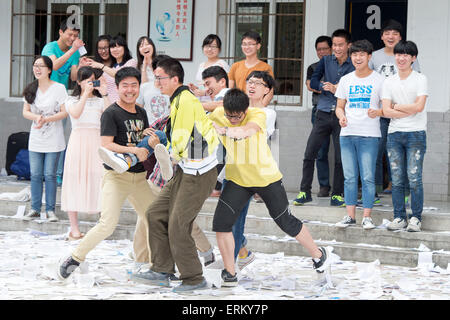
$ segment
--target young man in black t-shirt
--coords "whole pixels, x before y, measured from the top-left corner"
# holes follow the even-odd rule
[[[102,184],[102,209],[101,216],[96,226],[89,231],[72,253],[60,266],[58,271],[61,278],[67,278],[85,259],[87,254],[99,243],[111,235],[114,231],[118,222],[122,205],[127,198],[136,211],[139,219],[146,223],[145,212],[147,208],[153,200],[152,193],[146,179],[146,172],[141,162],[147,159],[149,151],[145,148],[140,148],[136,145],[143,139],[144,135],[150,135],[149,144],[155,147],[159,142],[157,136],[148,130],[149,124],[145,110],[134,103],[138,97],[141,77],[137,68],[125,67],[117,72],[115,79],[119,94],[119,101],[113,104],[104,111],[101,118],[101,146],[115,153],[132,153],[136,155],[140,162],[123,173],[117,173],[105,164],[105,171]],[[142,247],[138,247],[135,240],[134,247],[136,262],[149,262],[148,233],[139,242]]]

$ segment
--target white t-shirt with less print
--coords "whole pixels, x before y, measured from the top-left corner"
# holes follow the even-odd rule
[[[30,151],[43,153],[54,152],[62,152],[66,147],[62,120],[46,123],[39,129],[35,128],[36,124],[33,120],[30,131],[29,143],[28,147]],[[30,105],[32,113],[49,117],[61,111],[61,105],[64,104],[68,97],[65,86],[59,83],[55,82],[43,93],[38,87],[34,103]]]
[[[418,96],[428,96],[427,81],[426,76],[413,70],[406,80],[401,80],[398,74],[387,78],[383,85],[383,90],[382,99],[391,100],[393,104],[414,104]],[[407,117],[397,119],[393,118],[390,122],[388,133],[399,132],[405,132],[426,131],[427,123],[427,119],[426,106],[423,111]]]
[[[345,114],[347,118],[347,126],[341,129],[340,136],[347,136],[381,137],[379,117],[374,118],[370,118],[368,114],[368,109],[381,109],[381,92],[384,79],[381,75],[376,72],[372,72],[369,76],[362,78],[357,77],[355,72],[351,72],[341,78],[335,96],[340,99],[344,99],[347,101],[345,107]]]

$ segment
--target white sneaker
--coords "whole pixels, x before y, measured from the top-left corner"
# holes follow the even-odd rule
[[[167,181],[171,179],[173,175],[173,171],[172,164],[169,153],[167,149],[164,145],[160,144],[157,144],[154,149],[154,153],[157,160],[160,166],[162,178]]]
[[[30,220],[40,218],[40,212],[39,212],[35,210],[32,209],[21,219],[26,220]]]
[[[376,228],[376,226],[374,225],[371,217],[363,217],[362,224],[363,229],[367,230]]]
[[[47,214],[47,221],[52,222],[58,222],[59,220],[58,218],[53,211],[48,211]]]
[[[421,223],[418,218],[414,217],[412,217],[409,221],[408,225],[406,230],[410,232],[420,232],[421,230]]]
[[[387,225],[387,229],[391,231],[399,230],[403,229],[407,227],[407,223],[405,219],[397,218],[395,218],[392,222]]]
[[[113,152],[101,146],[98,150],[99,155],[103,162],[110,167],[115,171],[118,173],[122,173],[126,171],[130,168],[123,154]]]

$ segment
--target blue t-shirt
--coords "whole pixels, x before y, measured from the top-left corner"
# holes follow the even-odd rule
[[[53,70],[50,79],[65,85],[66,88],[68,88],[69,79],[72,66],[79,64],[80,55],[77,50],[67,61],[61,68],[57,70]],[[49,56],[55,55],[58,59],[65,54],[59,47],[57,41],[53,41],[45,45],[42,52],[42,56]]]

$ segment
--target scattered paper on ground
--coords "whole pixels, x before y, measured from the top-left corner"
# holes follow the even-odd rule
[[[135,300],[150,299],[237,299],[241,300],[306,299],[346,300],[367,299],[371,300],[412,299],[447,299],[450,292],[450,280],[449,269],[433,268],[424,268],[422,263],[428,263],[429,256],[423,256],[417,268],[410,268],[381,265],[378,260],[368,263],[335,260],[335,264],[331,267],[331,278],[324,276],[319,277],[312,269],[311,258],[286,256],[282,253],[272,254],[256,253],[256,260],[241,272],[239,286],[235,288],[219,288],[220,269],[210,269],[204,273],[206,278],[217,286],[205,290],[201,290],[188,295],[179,295],[172,292],[172,288],[164,288],[139,284],[129,280],[129,274],[135,270],[134,263],[127,254],[133,249],[130,240],[104,241],[88,255],[86,262],[68,279],[64,281],[59,280],[56,273],[60,260],[70,254],[78,242],[63,241],[65,235],[51,235],[31,230],[27,232],[0,232],[0,299],[12,300],[17,299],[61,300],[66,299],[82,300],[93,299],[131,299]],[[220,252],[215,249],[216,258],[220,259]],[[176,286],[180,283],[171,283],[172,287]],[[220,260],[215,266],[221,267]]]

